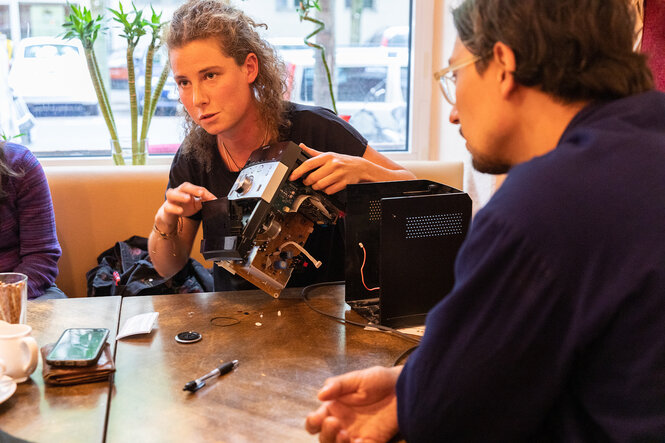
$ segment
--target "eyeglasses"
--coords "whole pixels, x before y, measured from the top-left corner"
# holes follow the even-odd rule
[[[451,65],[435,73],[434,74],[435,79],[438,80],[439,85],[444,97],[451,105],[455,105],[456,101],[456,79],[454,75],[454,72],[462,68],[472,64],[482,59],[480,56],[475,56],[470,59]]]

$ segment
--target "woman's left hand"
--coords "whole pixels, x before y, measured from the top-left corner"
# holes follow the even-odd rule
[[[290,180],[296,180],[306,175],[303,179],[303,184],[311,186],[314,190],[319,190],[329,195],[333,194],[342,190],[349,184],[354,184],[365,180],[364,176],[368,168],[370,162],[364,158],[332,152],[321,152],[306,146],[301,142],[300,147],[313,158],[307,160],[292,172]]]

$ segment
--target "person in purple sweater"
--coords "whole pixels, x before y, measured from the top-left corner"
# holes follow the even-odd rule
[[[28,276],[28,298],[32,300],[39,299],[63,298],[67,296],[53,284],[58,273],[57,263],[61,255],[61,249],[57,239],[54,214],[50,192],[45,174],[39,162],[27,148],[17,144],[0,142],[0,272],[19,272]]]

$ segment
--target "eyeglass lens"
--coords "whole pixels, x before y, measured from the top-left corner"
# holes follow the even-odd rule
[[[447,75],[443,75],[445,76],[440,77],[439,81],[441,86],[442,91],[446,99],[449,103],[454,105],[456,101],[456,87],[454,80]]]

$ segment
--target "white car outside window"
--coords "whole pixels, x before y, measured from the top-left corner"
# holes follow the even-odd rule
[[[22,39],[16,47],[9,76],[9,83],[17,95],[23,98],[33,114],[37,116],[49,114],[54,115],[79,115],[83,114],[94,115],[98,113],[97,99],[87,67],[84,52],[80,42],[73,40],[67,41],[50,37],[33,37]]]

